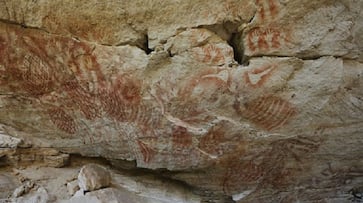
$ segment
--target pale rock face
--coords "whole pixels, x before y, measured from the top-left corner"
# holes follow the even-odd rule
[[[314,58],[326,55],[362,60],[362,47],[360,37],[362,33],[362,23],[354,23],[362,20],[361,15],[363,3],[358,1],[345,0],[339,1],[322,1],[318,2],[305,0],[303,1],[290,1],[286,2],[273,0],[274,1],[262,1],[257,1],[257,12],[253,20],[244,31],[244,44],[246,55],[251,56],[267,55],[288,56],[296,56],[306,58]]]
[[[141,202],[150,203],[172,202],[179,203],[196,203],[201,202],[201,198],[197,195],[193,194],[191,190],[172,181],[158,180],[152,175],[146,175],[144,174],[135,176],[118,171],[110,171],[112,179],[112,186],[92,191],[85,192],[81,189],[75,192],[78,185],[78,181],[69,181],[66,187],[66,182],[74,178],[82,166],[73,166],[69,168],[31,167],[22,170],[17,170],[16,177],[26,180],[19,188],[22,188],[21,193],[18,192],[17,198],[14,197],[8,200],[14,202],[54,202],[67,203],[74,202],[76,203],[83,202],[87,203],[92,202],[118,202],[137,203]],[[1,198],[7,198],[6,194],[11,194],[10,191],[21,191],[15,188],[18,183],[13,179],[17,179],[8,173],[5,176],[0,176],[0,184]],[[69,194],[70,186],[74,194]]]
[[[3,172],[0,176],[0,199],[4,199],[7,198],[12,195],[13,191],[17,188],[19,183],[18,182],[14,177],[7,173],[5,173]]]
[[[14,190],[13,194],[12,195],[13,198],[16,198],[21,196],[27,193],[34,187],[34,183],[30,181],[28,181],[26,182]]]
[[[32,160],[58,167],[66,165],[70,154],[80,154],[86,157],[103,157],[121,168],[135,164],[132,168],[157,169],[158,176],[175,179],[192,187],[205,201],[272,202],[344,201],[355,197],[350,191],[357,191],[363,183],[362,143],[363,127],[363,39],[363,2],[359,0],[234,0],[192,1],[156,0],[121,2],[113,0],[101,2],[95,0],[81,1],[38,1],[0,0],[0,123],[6,130],[0,146],[7,147],[0,151],[0,160],[13,166]],[[30,144],[25,148],[19,144],[20,140]]]
[[[25,197],[21,197],[17,199],[16,199],[12,202],[21,203],[35,202],[38,203],[45,203],[53,201],[49,196],[47,192],[44,188],[41,187],[37,189],[37,191],[33,194],[29,195]]]
[[[103,44],[118,45],[125,44],[142,45],[145,35],[149,35],[150,45],[152,48],[166,40],[182,29],[204,25],[221,24],[225,21],[238,22],[246,22],[251,19],[255,10],[254,4],[248,0],[230,0],[226,1],[218,0],[208,1],[210,2],[187,0],[188,1],[160,0],[136,1],[125,2],[111,1],[104,2],[80,0],[82,1],[61,0],[51,1],[37,1],[24,3],[20,0],[11,1],[5,0],[0,5],[1,12],[0,18],[19,23],[33,27],[39,27],[51,33],[57,33],[69,36],[74,36],[89,41],[93,41]]]
[[[78,182],[79,188],[83,190],[84,191],[93,191],[102,188],[110,186],[111,179],[110,172],[102,166],[94,164],[88,164],[81,168],[81,169],[78,176]]]
[[[67,188],[68,192],[70,195],[74,195],[80,188],[78,184],[78,180],[75,180],[67,183]]]
[[[22,141],[21,139],[13,137],[8,135],[3,130],[1,125],[0,128],[0,148],[16,148]]]
[[[81,189],[80,189],[76,191],[73,196],[70,200],[71,201],[73,201],[73,199],[77,200],[79,196],[80,197],[84,197],[84,193],[86,193]]]

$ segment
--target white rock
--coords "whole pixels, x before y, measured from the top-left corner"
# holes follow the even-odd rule
[[[101,188],[108,187],[110,184],[111,179],[110,172],[102,166],[94,164],[90,164],[83,166],[78,176],[78,183],[80,188],[85,191],[93,191]]]
[[[12,194],[12,193],[17,187],[19,183],[17,182],[14,176],[9,173],[4,172],[0,172],[0,199],[5,198]]]
[[[74,195],[80,188],[79,189],[78,181],[76,180],[72,181],[67,183],[67,188],[68,192],[70,195]]]
[[[120,169],[132,166],[148,169],[164,169],[177,172],[167,174],[195,188],[202,188],[220,194],[247,202],[309,202],[336,196],[362,184],[363,164],[362,160],[363,108],[363,0],[210,0],[157,0],[107,1],[90,0],[84,1],[42,0],[36,1],[8,0],[0,2],[0,103],[0,122],[6,125],[2,146],[8,147],[6,153],[0,148],[0,165],[5,162],[20,164],[44,161],[49,166],[64,166],[68,156],[61,153],[80,154],[84,157],[100,157],[111,160],[128,160],[132,164],[120,162]],[[136,195],[171,202],[178,202],[167,197],[178,197],[171,188],[162,184],[159,191],[155,182],[148,182],[141,187],[138,180],[128,187],[141,192]],[[110,176],[84,170],[78,179],[81,191],[102,193]],[[18,145],[7,135],[13,135],[33,144],[34,149],[20,149],[14,152],[11,147]],[[249,188],[259,187],[258,191],[246,194]],[[61,185],[65,195],[69,196],[64,181]],[[296,188],[311,188],[315,190],[300,190],[296,198]],[[348,177],[352,182],[345,184],[335,184],[345,182]],[[36,179],[46,183],[47,177]],[[49,170],[40,176],[50,175]],[[113,175],[113,186],[117,186]],[[18,196],[25,190],[20,188]]]
[[[12,195],[12,197],[19,197],[25,193],[25,189],[24,185],[21,186],[15,189]]]
[[[125,202],[129,203],[146,202],[141,200],[143,199],[139,197],[132,193],[127,192],[122,190],[120,190],[113,188],[106,188],[104,189],[103,189],[91,192],[86,194],[85,197],[90,197],[88,198],[94,197],[92,198],[97,198],[98,201],[102,203],[112,203]]]
[[[1,125],[0,128],[0,148],[14,148],[18,146],[22,141],[21,139],[17,138],[7,135],[5,131],[3,131]]]
[[[73,196],[74,197],[79,197],[84,196],[84,191],[81,189],[78,190],[78,192],[77,190]]]
[[[95,197],[91,196],[92,197],[88,196],[75,196],[70,199],[66,201],[62,201],[62,203],[101,203],[101,201]]]
[[[247,191],[243,191],[242,193],[232,195],[232,199],[235,201],[238,201],[244,198],[253,192],[253,190],[245,190]]]
[[[12,197],[16,198],[21,196],[27,193],[34,187],[34,183],[30,181],[27,181],[26,183],[22,185],[15,189],[12,195]]]
[[[46,189],[42,187],[41,187],[37,189],[37,191],[29,195],[15,199],[13,199],[13,202],[18,203],[41,203],[54,202],[55,200],[56,199],[51,199]]]

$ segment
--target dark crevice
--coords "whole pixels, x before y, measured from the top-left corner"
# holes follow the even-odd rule
[[[201,203],[235,203],[231,196],[225,195],[220,193],[216,193],[212,191],[208,191],[204,190],[203,191],[199,190],[195,190],[194,194],[195,194],[201,197],[202,199]]]
[[[125,175],[132,177],[143,177],[155,179],[160,180],[164,182],[172,183],[188,190],[202,199],[201,203],[211,202],[232,203],[234,202],[231,197],[220,192],[207,190],[193,186],[182,180],[175,178],[176,174],[187,172],[185,171],[171,171],[165,168],[153,169],[141,168],[137,167],[136,161],[131,161],[116,159],[94,158],[90,158],[79,155],[71,155],[71,166],[80,166],[87,163],[95,161],[98,163],[108,165],[112,168]]]
[[[228,41],[231,37],[232,33],[234,33],[238,32],[238,27],[240,23],[235,23],[228,21],[227,22],[221,23],[220,24],[204,25],[197,26],[196,28],[203,28],[208,30],[219,36],[222,39],[226,41]]]
[[[230,40],[228,40],[228,44],[233,47],[234,53],[234,59],[241,65],[248,66],[250,62],[250,57],[246,55],[245,54],[245,49],[243,40],[245,36],[244,35],[244,28],[242,29],[237,28],[237,32],[232,33]],[[257,9],[252,17],[251,15],[251,17],[246,24],[248,25],[252,23],[256,16],[257,12]]]
[[[323,57],[332,57],[345,59],[344,56],[328,55],[323,55],[305,56],[293,55],[283,55],[265,54],[259,54],[261,55],[245,56],[249,59],[265,57],[276,58],[294,58],[302,60],[317,60]],[[349,59],[348,57],[347,59]]]
[[[202,202],[216,202],[231,203],[233,202],[230,196],[225,195],[221,193],[206,190],[195,187],[182,180],[176,179],[172,177],[182,171],[171,171],[167,169],[163,168],[156,169],[138,168],[135,160],[131,161],[118,159],[108,159],[100,157],[90,157],[84,156],[77,154],[70,154],[69,166],[74,167],[76,166],[79,167],[89,163],[95,163],[108,166],[112,169],[124,175],[131,177],[142,177],[154,179],[159,180],[163,182],[173,183],[173,185],[181,187],[186,189],[198,196],[202,199]],[[222,200],[220,201],[210,201],[212,200]]]
[[[11,165],[9,164],[6,156],[2,156],[1,158],[0,156],[0,167],[3,167]]]
[[[233,48],[234,54],[234,60],[238,62],[239,65],[249,66],[249,61],[251,57],[245,55],[245,50],[243,40],[244,36],[243,35],[243,31],[239,32],[232,33],[231,38],[227,41],[229,45]]]
[[[167,50],[168,56],[171,57],[169,58],[174,57],[175,54],[172,54],[171,50]]]
[[[126,175],[136,177],[147,177],[160,180],[164,182],[172,183],[175,185],[179,186],[188,190],[201,198],[201,203],[214,203],[212,202],[219,203],[234,203],[231,197],[221,193],[199,188],[189,184],[182,180],[173,177],[179,173],[182,173],[182,171],[171,171],[164,168],[155,169],[139,168],[136,165],[136,161],[112,160],[111,163],[112,166],[123,174]]]
[[[234,60],[237,61],[238,64],[243,64],[244,54],[243,44],[240,39],[241,33],[237,32],[233,33],[232,33],[230,38],[227,42],[233,49],[234,56]]]
[[[79,154],[69,154],[69,158],[68,165],[66,166],[75,167],[82,166],[89,163],[94,163],[103,165],[110,166],[112,165],[109,160],[106,159],[101,157],[89,157],[83,156]]]
[[[142,49],[144,50],[147,55],[149,55],[153,50],[154,49],[150,49],[149,46],[149,39],[147,34],[145,34],[144,37],[143,44],[141,48]]]
[[[228,21],[221,24],[207,25],[203,25],[196,27],[198,28],[202,28],[207,29],[212,32],[219,36],[219,37],[227,42],[233,49],[234,59],[239,65],[243,65],[248,66],[250,57],[244,55],[243,32],[243,30],[239,30],[240,22],[234,23],[236,22],[232,22]],[[253,17],[249,20],[252,21],[254,17]]]
[[[47,33],[49,33],[48,31],[42,28],[38,27],[29,26],[24,23],[21,23],[14,21],[4,19],[0,19],[0,22],[5,24],[9,24],[17,26],[19,26],[24,29],[31,29],[43,31]]]
[[[144,35],[135,41],[126,41],[119,43],[115,45],[109,44],[102,44],[100,45],[107,46],[127,46],[125,45],[135,46],[141,49],[148,55],[154,50],[149,48],[149,42],[148,35],[146,34],[142,34]]]
[[[227,42],[233,49],[234,56],[234,60],[240,65],[244,65],[248,64],[248,56],[247,58],[244,54],[243,39],[242,33],[243,35],[243,31],[239,31],[238,29],[241,23],[239,22],[232,22],[228,21],[221,24],[207,25],[198,26],[198,28],[202,28],[207,29],[212,32],[219,36],[219,37]]]

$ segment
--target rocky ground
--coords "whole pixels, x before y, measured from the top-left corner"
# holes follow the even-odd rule
[[[201,198],[186,187],[181,186],[177,182],[158,178],[153,174],[132,171],[134,172],[113,169],[105,160],[95,159],[90,159],[79,157],[71,157],[72,164],[58,168],[43,165],[39,163],[28,166],[22,166],[2,169],[0,179],[0,202],[20,202],[24,203],[31,202],[35,202],[44,203],[48,202],[99,203],[119,202],[136,203],[142,202],[149,203],[159,203],[178,202],[183,203],[196,202],[201,202]]]

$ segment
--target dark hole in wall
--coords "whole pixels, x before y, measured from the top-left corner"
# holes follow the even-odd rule
[[[149,43],[149,39],[147,34],[145,34],[144,37],[144,42],[142,48],[145,52],[148,56],[153,50],[149,48],[148,43]]]
[[[226,40],[229,45],[233,48],[234,58],[235,61],[240,65],[248,65],[249,59],[248,57],[244,55],[243,35],[243,31],[239,31],[238,28],[240,24],[241,23],[228,21],[221,24],[207,25],[200,26],[197,28],[204,28],[209,30],[213,32],[224,40]]]
[[[249,64],[249,57],[244,54],[244,50],[243,37],[244,37],[242,32],[233,32],[235,33],[231,33],[231,36],[229,40],[227,41],[229,45],[233,48],[234,54],[234,60],[238,62],[238,64],[246,66],[250,65]]]
[[[234,58],[234,60],[238,62],[238,64],[242,64],[243,60],[243,50],[240,46],[240,42],[239,38],[240,33],[232,33],[230,39],[227,41],[229,45],[233,48]]]
[[[6,156],[2,156],[1,158],[0,156],[0,167],[4,167],[9,165],[8,161]]]

